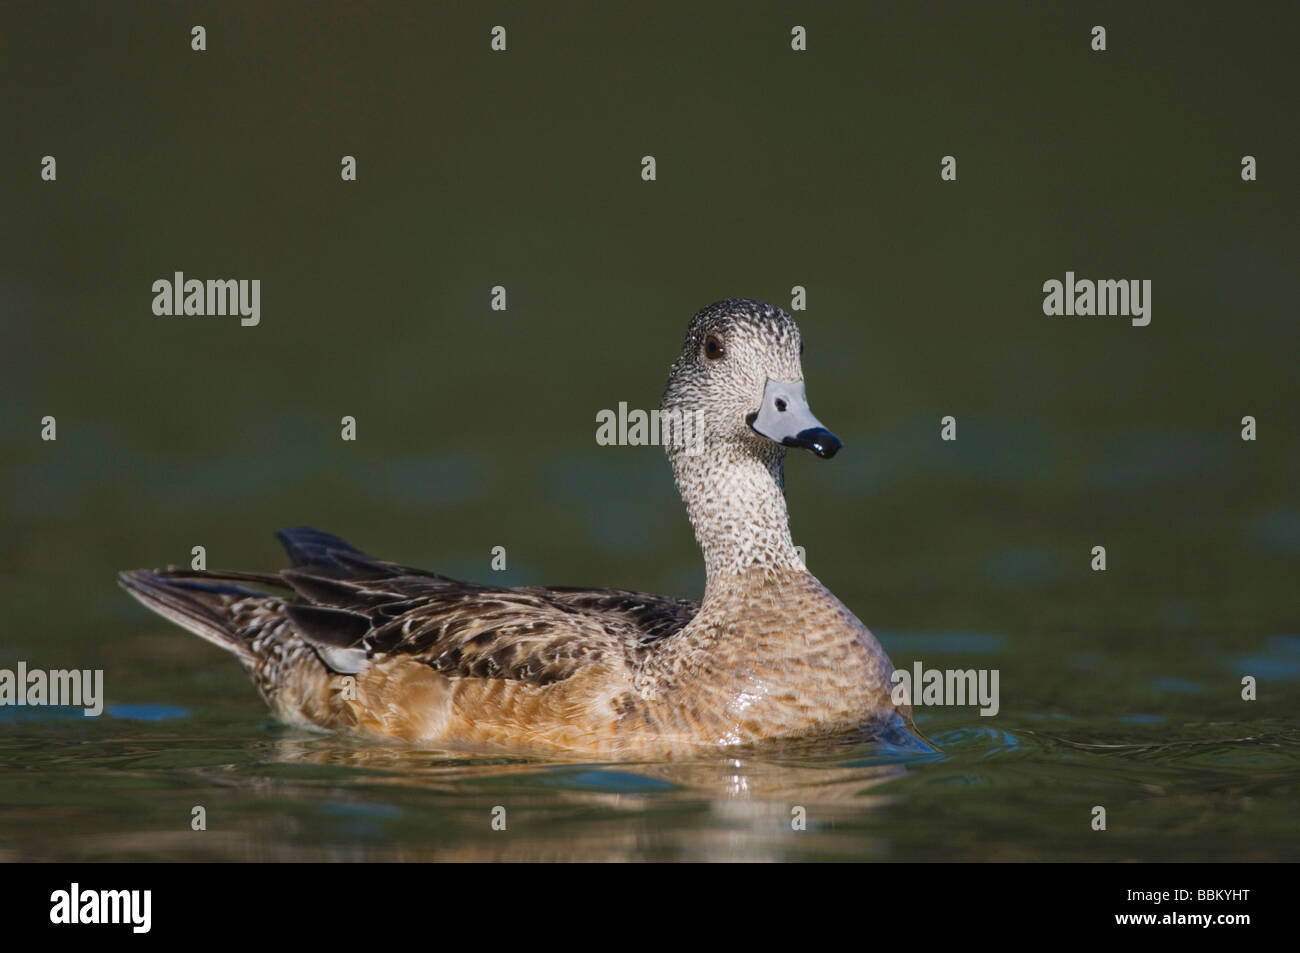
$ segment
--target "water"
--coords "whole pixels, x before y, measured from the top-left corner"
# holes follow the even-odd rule
[[[1057,685],[1043,685],[994,720],[964,712],[922,713],[917,723],[941,751],[928,753],[859,739],[666,763],[608,763],[492,757],[419,746],[375,744],[272,724],[234,666],[177,633],[127,636],[122,653],[137,660],[130,693],[141,697],[184,698],[188,704],[114,704],[97,720],[68,709],[0,709],[0,840],[6,860],[485,860],[794,860],[798,859],[1119,860],[1296,859],[1298,842],[1291,810],[1300,782],[1300,730],[1276,719],[1232,720],[1240,703],[1207,700],[1203,683],[1127,685],[1109,717],[1081,711],[1087,664],[1072,666]],[[1019,665],[1001,652],[964,656],[927,650],[936,663],[1005,665],[1007,681]],[[1300,639],[1269,648],[1259,663],[1293,661]],[[1102,834],[1089,828],[1093,805],[1106,806],[1109,828]],[[207,831],[189,829],[194,806],[206,810]],[[160,661],[154,649],[168,639],[177,645]],[[1206,683],[1221,678],[1211,664],[1199,667]],[[504,808],[506,830],[494,830],[495,808]],[[791,827],[801,812],[807,826]]]
[[[1293,290],[1300,203],[1280,157],[1300,155],[1292,110],[1294,10],[1224,19],[1216,8],[1153,4],[1115,16],[1107,59],[1088,58],[1090,7],[920,10],[902,6],[810,15],[807,58],[787,55],[790,11],[775,3],[706,11],[663,3],[634,23],[594,7],[507,11],[511,52],[491,59],[485,23],[471,8],[286,17],[247,4],[208,14],[209,52],[188,51],[189,21],[168,10],[14,4],[0,23],[3,206],[9,227],[0,238],[0,606],[0,667],[103,668],[108,709],[100,719],[55,709],[0,709],[0,856],[9,859],[628,859],[1297,860],[1293,807],[1300,785],[1300,514]],[[188,563],[197,544],[214,568],[280,568],[273,528],[315,524],[381,556],[486,582],[609,586],[699,596],[700,562],[659,450],[595,446],[597,410],[654,407],[692,311],[733,293],[787,303],[794,283],[809,288],[804,365],[812,408],[847,444],[832,462],[792,457],[787,475],[794,533],[813,571],[878,634],[898,667],[999,669],[1001,710],[923,709],[917,718],[936,754],[856,740],[675,763],[570,763],[369,744],[274,725],[234,660],[150,615],[115,587],[118,569]],[[154,317],[150,284],[175,272],[262,280],[262,324]],[[1153,280],[1152,325],[1041,315],[1041,283],[1065,273]],[[1260,156],[1261,181],[1242,184],[1236,167],[1247,150]],[[355,188],[337,180],[340,155],[359,156]],[[959,181],[938,183],[939,156],[958,155]],[[58,183],[39,182],[37,159],[58,155]],[[509,311],[487,309],[494,284],[509,287]],[[659,157],[659,182],[638,179],[645,153]],[[942,415],[957,415],[957,442],[937,439]],[[357,417],[359,441],[339,441],[341,416]],[[58,417],[58,441],[38,440],[42,416]],[[1258,418],[1259,440],[1239,439],[1242,415]],[[1107,547],[1107,571],[1089,569],[1093,546]],[[507,547],[508,570],[491,571],[492,547]],[[1245,675],[1258,679],[1258,700],[1240,698]],[[193,807],[206,808],[207,831],[190,830]]]

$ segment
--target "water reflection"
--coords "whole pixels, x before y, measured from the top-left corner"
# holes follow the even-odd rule
[[[0,765],[28,765],[28,772],[0,771],[0,860],[672,860],[1145,858],[1127,837],[1100,842],[1078,821],[1094,803],[1110,803],[1127,824],[1142,823],[1144,850],[1170,860],[1194,848],[1202,856],[1241,856],[1242,837],[1255,828],[1266,830],[1274,857],[1292,835],[1287,817],[1251,807],[1294,795],[1300,773],[1300,735],[1280,725],[1262,731],[1231,723],[1136,726],[1115,718],[1106,727],[1047,717],[1015,732],[955,717],[925,725],[942,752],[854,738],[672,761],[614,763],[501,756],[420,746],[379,745],[271,725],[177,719],[146,723],[106,722],[74,733],[67,722],[26,722],[0,741]],[[206,808],[207,830],[190,829],[193,806]],[[1062,785],[1060,777],[1081,771],[1087,786]],[[1161,739],[1168,730],[1182,734],[1176,743]],[[39,793],[25,778],[41,778]]]
[[[915,752],[876,764],[829,758],[826,750],[787,748],[765,760],[752,756],[615,764],[505,758],[472,758],[438,749],[368,748],[330,739],[290,738],[276,741],[267,753],[277,765],[339,768],[354,773],[353,798],[372,798],[385,789],[401,788],[403,803],[421,803],[411,792],[435,793],[455,800],[454,825],[468,835],[460,842],[431,850],[424,858],[448,860],[640,859],[661,854],[678,859],[780,860],[787,853],[789,837],[798,833],[806,850],[833,832],[837,818],[894,803],[897,798],[877,789],[908,771],[904,758],[926,757]],[[339,811],[339,803],[363,804],[362,800],[345,801],[335,779],[293,781],[287,795],[310,796],[315,787],[334,789],[330,814],[344,818],[352,836],[357,836],[356,817]],[[493,807],[505,808],[506,831],[493,831],[490,821]],[[366,799],[360,813],[375,812],[375,804]],[[438,806],[446,819],[448,804]]]

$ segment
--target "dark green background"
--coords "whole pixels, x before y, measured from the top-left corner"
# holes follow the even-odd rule
[[[1295,858],[1300,840],[1284,809],[1300,788],[1297,443],[1296,8],[1242,4],[610,4],[131,4],[11,3],[0,6],[0,242],[0,449],[0,666],[103,667],[110,705],[183,707],[175,720],[16,718],[1,722],[0,847],[16,857],[369,856],[802,856],[1016,858]],[[813,571],[880,635],[896,663],[1001,669],[1002,714],[941,709],[920,721],[947,753],[864,795],[870,754],[815,753],[816,770],[848,771],[849,805],[817,842],[782,835],[780,797],[820,798],[786,762],[748,761],[750,801],[725,780],[602,769],[587,814],[489,847],[485,795],[433,754],[381,752],[274,729],[233,660],[148,616],[114,586],[117,569],[186,562],[201,543],[213,568],[275,569],[274,528],[313,523],[386,557],[483,580],[604,585],[699,595],[703,570],[660,450],[595,446],[598,409],[656,406],[689,316],[712,300],[740,294],[788,306],[794,284],[807,286],[805,371],[814,411],[847,442],[834,462],[792,457],[786,470],[794,533]],[[261,326],[241,329],[237,318],[153,316],[151,283],[179,269],[189,277],[261,279]],[[1065,275],[1152,280],[1153,319],[1043,316],[1041,284]],[[490,782],[545,816],[589,788],[550,765],[526,765]],[[220,771],[236,778],[222,836],[196,847],[187,820]],[[718,811],[718,802],[762,803],[765,778],[777,819]],[[1095,803],[1112,812],[1106,835],[1086,829]],[[285,763],[339,764],[301,782]],[[1242,674],[1260,678],[1260,701],[1239,701]],[[489,51],[489,29],[507,26],[509,52]],[[959,441],[939,441],[939,418],[957,416]],[[340,181],[340,156],[357,156],[359,181]],[[508,288],[509,311],[489,310],[489,288]],[[358,418],[358,442],[338,439],[343,414]],[[58,417],[58,442],[38,439],[43,415]],[[940,182],[939,159],[957,156],[958,181]],[[793,24],[808,28],[808,52],[790,52]],[[1258,418],[1258,442],[1238,439],[1244,414]],[[1244,154],[1258,157],[1259,181],[1240,181]],[[1106,25],[1109,50],[1090,51],[1092,25]],[[268,778],[288,795],[270,805],[257,793]],[[1096,544],[1108,547],[1107,573],[1087,567]],[[509,572],[489,571],[495,545],[507,547]],[[192,25],[207,27],[207,52],[190,51]],[[45,154],[58,158],[58,182],[39,179]],[[640,180],[644,154],[657,157],[658,182]]]

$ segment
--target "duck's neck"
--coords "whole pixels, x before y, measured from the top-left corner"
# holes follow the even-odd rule
[[[709,443],[697,456],[678,450],[669,454],[676,482],[705,560],[707,578],[704,601],[707,605],[720,587],[734,587],[735,576],[767,572],[804,571],[790,536],[783,475],[784,448],[774,445],[761,445],[761,449],[729,442]]]

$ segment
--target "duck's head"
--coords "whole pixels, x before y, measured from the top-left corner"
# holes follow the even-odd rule
[[[823,458],[831,458],[843,443],[812,414],[807,401],[801,365],[802,339],[794,319],[780,308],[751,299],[735,298],[715,303],[696,314],[689,325],[681,353],[672,367],[661,408],[689,418],[699,418],[704,424],[703,438],[710,442],[736,442],[762,457],[770,456],[773,446],[804,448]]]

